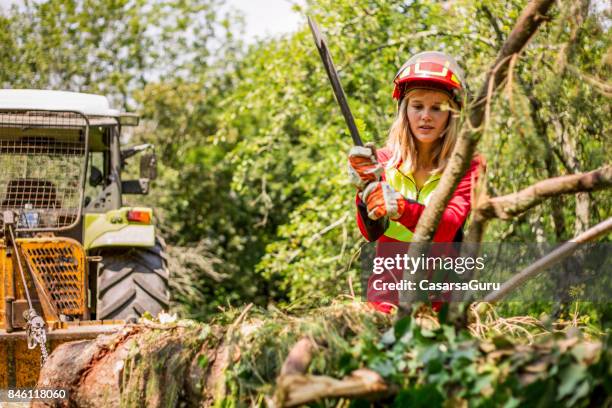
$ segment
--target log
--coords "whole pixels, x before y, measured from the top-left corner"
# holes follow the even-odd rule
[[[120,333],[101,336],[94,340],[64,343],[55,349],[39,375],[38,388],[62,388],[68,390],[69,400],[46,402],[34,402],[32,407],[105,407],[134,406],[161,407],[175,406],[180,399],[196,404],[214,399],[223,381],[223,372],[229,363],[230,349],[223,344],[217,347],[216,336],[210,341],[203,341],[200,337],[200,328],[172,324],[163,329],[161,324],[148,327],[144,324],[127,325]],[[203,370],[196,356],[209,355],[209,363]]]
[[[367,369],[359,369],[341,380],[326,376],[318,376],[294,374],[280,377],[277,383],[276,404],[281,407],[293,407],[321,400],[325,398],[335,398],[339,397],[348,398],[355,398],[366,397],[374,399],[384,396],[390,393],[393,388],[386,383],[379,374],[374,371]]]
[[[95,339],[64,343],[55,349],[41,370],[37,388],[59,388],[68,390],[70,401],[54,402],[33,402],[32,407],[66,407],[75,405],[81,407],[106,406],[119,406],[120,382],[118,366],[117,362],[125,358],[131,344],[130,338],[140,330],[133,327],[127,327],[118,334],[102,335]],[[103,393],[104,397],[100,399],[99,393]]]

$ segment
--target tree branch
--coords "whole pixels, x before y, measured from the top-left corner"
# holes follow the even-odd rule
[[[485,199],[476,203],[473,212],[473,218],[466,242],[480,242],[484,231],[484,226],[489,219],[496,218],[508,220],[543,202],[547,198],[559,196],[565,194],[571,194],[581,192],[590,192],[612,187],[612,166],[608,165],[590,172],[552,178],[541,181],[518,192],[503,196]]]
[[[455,147],[449,163],[445,170],[438,186],[434,192],[430,203],[425,210],[420,219],[413,237],[413,242],[430,242],[443,212],[457,184],[463,176],[469,165],[482,132],[480,128],[484,121],[486,105],[491,96],[489,90],[497,88],[506,76],[511,56],[520,52],[539,27],[546,19],[546,14],[555,0],[535,0],[527,5],[491,67],[486,79],[472,105],[468,122],[462,131]]]
[[[312,359],[312,353],[314,345],[312,339],[305,337],[301,339],[293,346],[285,360],[281,369],[280,376],[294,375],[301,374],[305,374]]]
[[[281,377],[277,380],[276,402],[279,407],[291,407],[309,403],[327,398],[341,397],[348,398],[376,398],[382,395],[395,394],[398,390],[387,384],[377,372],[367,369],[360,369],[351,373],[351,375],[340,380],[326,376],[292,375]]]
[[[487,18],[491,24],[491,25],[495,32],[497,41],[500,45],[503,44],[503,33],[500,28],[497,20],[493,14],[490,10],[485,4],[481,8]]]
[[[564,194],[569,194],[581,192],[590,192],[612,187],[612,166],[607,165],[599,169],[590,172],[564,176],[548,179],[539,182],[518,192],[504,196],[491,198],[478,206],[473,210],[486,218],[498,218],[506,220],[511,218],[539,204],[547,198],[554,197]]]
[[[612,217],[598,224],[564,244],[542,258],[527,267],[500,286],[500,290],[489,293],[484,300],[486,302],[495,302],[500,300],[528,280],[538,275],[540,272],[561,261],[578,249],[581,243],[592,241],[612,231]]]

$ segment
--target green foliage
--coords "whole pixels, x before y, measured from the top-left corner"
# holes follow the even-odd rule
[[[281,366],[289,351],[299,339],[306,338],[317,344],[307,374],[341,378],[360,368],[368,368],[377,372],[398,391],[391,398],[381,401],[387,406],[406,406],[431,407],[454,406],[486,407],[509,406],[552,407],[601,406],[609,396],[609,375],[605,374],[610,367],[609,339],[588,338],[575,328],[552,333],[540,328],[534,329],[536,341],[528,343],[524,337],[513,337],[508,334],[488,335],[479,339],[466,330],[459,330],[446,323],[440,324],[425,310],[399,320],[389,329],[390,318],[358,303],[336,303],[307,313],[298,318],[276,312],[254,312],[235,334],[232,342],[240,351],[235,363],[228,371],[226,381],[232,391],[226,395],[224,402],[249,404],[275,392],[274,385]],[[340,401],[320,401],[321,406],[337,406]],[[358,399],[353,406],[360,406]]]
[[[161,162],[159,178],[142,204],[156,206],[156,220],[181,264],[173,267],[174,305],[185,316],[208,319],[222,308],[226,313],[211,317],[221,324],[233,321],[238,312],[230,306],[252,301],[262,306],[273,302],[304,313],[302,319],[280,312],[273,305],[234,339],[242,351],[239,361],[228,369],[229,398],[218,404],[259,403],[271,389],[287,351],[303,336],[310,336],[319,346],[308,373],[342,377],[363,366],[374,370],[400,389],[391,404],[398,406],[582,406],[603,404],[611,393],[609,335],[602,345],[585,337],[609,329],[610,307],[598,314],[598,306],[580,305],[581,318],[561,312],[562,319],[586,326],[584,339],[570,334],[539,333],[533,345],[508,335],[488,334],[479,340],[446,324],[429,326],[412,316],[398,321],[390,331],[391,318],[351,303],[316,308],[349,291],[348,279],[360,290],[356,260],[363,239],[354,224],[354,190],[345,182],[346,157],[351,142],[306,24],[293,33],[244,46],[234,34],[241,29],[239,16],[222,11],[220,0],[51,0],[22,2],[0,15],[0,82],[5,87],[40,87],[107,94],[122,109],[137,108],[144,123],[128,140],[154,142]],[[489,163],[485,187],[494,195],[510,194],[545,178],[595,169],[612,158],[608,78],[612,74],[610,16],[585,1],[558,3],[552,15],[513,64],[512,74],[493,98],[479,148]],[[327,37],[362,138],[383,146],[396,110],[391,83],[395,71],[410,55],[426,49],[443,50],[455,55],[466,71],[471,91],[479,90],[487,70],[527,0],[430,1],[310,0],[296,9],[314,16]],[[586,226],[610,217],[612,192],[606,191],[583,196],[549,200],[516,220],[491,222],[486,241],[551,242],[567,240]],[[183,372],[194,356],[190,347],[175,349],[174,337],[152,334],[147,345],[161,358],[142,361],[144,354],[135,348],[127,358],[123,381],[129,401],[142,401],[129,391],[147,378],[152,394],[160,384],[168,384],[167,404],[179,399],[179,377],[165,378],[159,365],[164,362]],[[523,313],[550,314],[551,304],[501,305],[500,315]],[[190,345],[197,349],[208,339],[210,328],[185,330]],[[212,363],[202,354],[195,363],[203,370]]]
[[[43,88],[98,93],[111,97],[126,110],[133,102],[132,93],[149,82],[162,78],[192,75],[195,71],[202,72],[210,65],[210,52],[223,53],[224,48],[215,49],[213,42],[233,38],[222,22],[227,18],[216,11],[221,3],[216,0],[178,1],[170,0],[57,0],[37,1],[27,0],[20,4],[14,4],[5,15],[0,16],[2,47],[0,58],[3,68],[0,74],[0,85],[13,88]]]
[[[130,139],[155,142],[161,161],[160,177],[144,204],[155,206],[157,219],[170,244],[200,254],[201,261],[191,260],[175,281],[190,286],[176,291],[177,308],[187,315],[206,319],[221,307],[245,302],[317,305],[349,292],[349,276],[359,291],[355,259],[363,240],[354,223],[354,190],[345,182],[346,154],[351,142],[306,24],[293,33],[244,46],[234,34],[241,29],[239,17],[230,12],[222,14],[219,1],[123,0],[86,1],[50,0],[42,2],[25,1],[0,17],[1,63],[0,82],[7,87],[45,87],[105,93],[125,107],[138,107],[145,123]],[[509,194],[548,177],[595,169],[610,159],[609,88],[605,81],[611,75],[609,16],[585,0],[569,4],[561,2],[513,65],[512,75],[494,98],[479,149],[488,161],[487,188],[494,195]],[[383,145],[397,106],[390,96],[394,72],[411,54],[427,49],[444,50],[455,56],[466,71],[470,90],[480,88],[486,72],[527,1],[493,2],[489,0],[445,2],[421,1],[319,0],[295,7],[300,13],[314,15],[326,36],[363,139]],[[515,220],[491,222],[485,239],[489,241],[563,241],[610,215],[612,195],[609,191],[550,200]],[[211,279],[212,271],[224,279]],[[577,200],[587,207],[579,211]]]
[[[363,353],[362,346],[358,346],[353,356],[362,359],[363,363],[399,385],[403,389],[394,400],[398,407],[410,402],[419,406],[426,404],[441,406],[443,401],[459,405],[467,402],[471,406],[568,406],[585,405],[589,398],[602,398],[604,379],[599,376],[599,370],[609,364],[604,361],[591,367],[587,365],[600,358],[601,350],[589,343],[577,345],[578,339],[559,336],[554,340],[549,337],[544,341],[540,339],[537,344],[528,346],[519,344],[505,337],[496,337],[484,342],[475,340],[467,331],[457,331],[453,326],[427,327],[413,318],[407,317],[395,323],[394,333],[388,333],[378,341],[364,346],[371,352]]]

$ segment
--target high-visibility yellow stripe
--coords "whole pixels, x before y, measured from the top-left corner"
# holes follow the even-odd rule
[[[432,193],[438,185],[441,175],[437,174],[430,175],[419,191],[412,173],[404,166],[400,166],[400,169],[394,168],[388,168],[385,170],[386,180],[392,187],[406,198],[417,201],[421,204],[428,205]],[[413,233],[408,229],[398,222],[390,221],[389,226],[383,235],[404,242],[410,242],[412,238]]]

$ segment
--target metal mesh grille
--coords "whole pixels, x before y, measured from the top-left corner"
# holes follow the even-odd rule
[[[87,123],[83,116],[76,113],[60,112],[27,111],[29,112],[0,112],[0,191],[0,211],[11,210],[17,212],[17,230],[43,230],[68,228],[77,222],[80,215],[86,153]]]
[[[45,287],[48,296],[58,312],[67,315],[80,315],[84,313],[85,297],[85,268],[83,251],[79,244],[74,242],[58,240],[51,241],[25,242],[20,244],[23,253],[34,273],[39,276]]]

